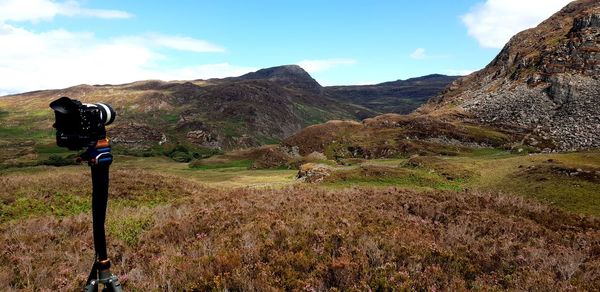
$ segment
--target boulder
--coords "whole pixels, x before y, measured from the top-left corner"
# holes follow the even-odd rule
[[[296,178],[299,180],[310,183],[319,183],[323,181],[326,177],[330,176],[332,172],[332,168],[323,164],[308,163],[301,165]]]

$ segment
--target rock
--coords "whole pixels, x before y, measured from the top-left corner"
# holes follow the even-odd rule
[[[324,154],[320,152],[315,151],[311,153],[307,155],[306,154],[305,160],[308,161],[320,161],[327,160],[327,158]]]
[[[128,122],[130,123],[122,123],[115,125],[110,132],[115,134],[111,138],[111,142],[117,144],[123,144],[132,147],[140,147],[156,145],[163,140],[164,134],[158,131],[149,125],[142,123]]]
[[[220,144],[213,136],[210,132],[203,130],[193,130],[186,133],[186,139],[193,144],[205,147],[212,148],[219,148]]]
[[[161,139],[158,143],[160,145],[162,145],[168,142],[168,140],[165,134],[162,134],[162,138]]]
[[[303,164],[300,168],[296,178],[302,181],[310,183],[319,183],[323,181],[326,177],[330,176],[332,172],[332,168],[326,165],[322,164],[306,163],[308,164]]]

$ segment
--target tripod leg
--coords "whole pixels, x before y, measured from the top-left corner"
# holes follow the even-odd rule
[[[98,282],[96,280],[92,280],[94,281],[90,282],[85,286],[84,291],[85,292],[98,292]]]
[[[84,289],[84,292],[97,292],[98,290],[98,272],[96,262],[96,260],[93,265],[90,273],[87,280],[86,285]]]
[[[111,273],[107,270],[108,271],[100,271],[100,282],[106,287],[102,290],[104,291],[115,292],[122,292],[122,288],[118,280],[118,277]]]

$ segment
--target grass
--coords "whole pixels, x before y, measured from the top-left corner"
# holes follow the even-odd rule
[[[222,131],[225,136],[232,137],[238,137],[242,135],[242,133],[246,126],[243,121],[233,120],[228,120],[223,122],[221,126],[219,127]]]
[[[346,170],[337,171],[325,179],[325,185],[335,187],[366,186],[374,186],[378,187],[385,186],[395,186],[413,189],[425,190],[429,189],[448,190],[454,190],[458,191],[462,190],[461,184],[457,182],[448,180],[442,176],[423,169],[415,169],[392,167],[385,167],[368,165]]]
[[[299,116],[305,117],[305,123],[309,125],[314,124],[322,123],[330,119],[326,118],[332,114],[315,107],[312,107],[308,105],[304,105],[299,103],[295,103],[294,108],[299,114]]]
[[[466,183],[464,187],[482,190],[495,190],[512,193],[536,199],[575,213],[600,215],[600,184],[583,178],[579,176],[569,176],[551,169],[549,161],[555,161],[559,169],[564,167],[576,169],[591,170],[598,169],[600,165],[600,152],[582,152],[578,153],[552,154],[521,155],[517,154],[505,154],[480,157],[470,157],[448,158],[447,161],[480,174]]]
[[[175,123],[179,121],[180,117],[180,115],[178,114],[171,114],[165,113],[167,114],[163,114],[159,117],[165,122],[170,123]]]
[[[529,155],[498,149],[483,148],[460,156],[422,156],[409,159],[387,159],[369,160],[352,165],[351,171],[343,167],[325,180],[327,185],[335,187],[362,186],[400,186],[412,189],[445,189],[457,191],[471,189],[482,191],[500,191],[530,198],[579,214],[600,215],[600,158],[600,152],[587,152],[556,154],[539,154]],[[570,176],[569,172],[576,172],[577,168],[590,174],[581,173],[577,176]],[[387,173],[368,172],[383,168]]]
[[[598,169],[600,164],[600,153],[594,152],[525,155],[500,149],[483,148],[460,156],[436,156],[434,160],[416,167],[408,163],[409,159],[382,159],[358,161],[349,166],[359,170],[361,167],[390,168],[398,171],[391,176],[367,175],[345,173],[342,177],[331,177],[325,184],[331,187],[340,188],[355,186],[400,186],[411,189],[428,190],[434,189],[455,190],[475,189],[481,191],[501,191],[532,198],[568,211],[581,214],[600,215],[600,187],[598,183],[577,177],[573,177],[544,168],[549,159],[555,160],[563,167],[588,170]],[[296,171],[287,169],[251,170],[252,159],[229,159],[223,162],[215,160],[203,165],[188,167],[188,163],[177,163],[165,157],[141,157],[117,156],[114,168],[123,170],[130,169],[163,173],[192,180],[210,186],[228,189],[240,187],[274,187],[278,188],[296,184],[295,179]],[[141,200],[143,204],[155,206],[163,203],[161,193],[149,194]],[[47,172],[49,169],[31,167],[20,170],[1,170],[5,173],[21,173],[28,175]],[[61,149],[37,148],[48,154]],[[531,166],[540,167],[537,172],[527,169]],[[126,202],[119,202],[124,207],[133,206]],[[85,173],[87,169],[83,167]]]
[[[592,215],[600,215],[598,182],[593,175],[600,165],[600,152],[525,155],[497,149],[483,149],[458,156],[419,156],[397,159],[355,160],[347,166],[331,166],[335,172],[320,186],[295,182],[296,170],[248,170],[251,160],[226,155],[209,159],[203,168],[193,168],[165,157],[138,157],[117,155],[112,170],[108,219],[106,224],[110,256],[125,288],[136,291],[161,290],[166,282],[172,290],[323,290],[342,291],[365,290],[535,290],[592,290],[600,285],[600,265],[596,243],[600,241],[600,220]],[[89,170],[87,166],[46,167],[35,166],[0,170],[0,247],[0,262],[10,263],[0,267],[0,290],[73,290],[82,286],[93,255],[90,219]],[[35,150],[47,155],[59,150],[37,145]],[[566,175],[579,168],[582,174]]]
[[[136,208],[126,209],[130,212],[111,212],[106,225],[106,230],[108,235],[117,239],[129,246],[134,246],[138,244],[140,235],[150,228],[154,223],[152,209],[144,208],[140,209]]]
[[[91,190],[88,166],[71,166],[57,168],[53,167],[38,167],[5,173],[0,179],[4,188],[0,190],[0,224],[5,222],[18,221],[29,218],[50,217],[60,218],[90,212],[90,196]],[[173,181],[173,176],[151,173],[141,170],[132,171],[116,168],[111,171],[110,200],[111,208],[123,209],[128,208],[152,207],[171,202],[189,193],[185,183],[181,185],[173,185],[167,182]]]
[[[81,197],[66,194],[56,193],[48,200],[37,198],[20,197],[10,204],[0,203],[0,223],[12,220],[21,220],[34,217],[45,216],[49,216],[64,217],[90,211],[89,201]]]
[[[240,167],[217,167],[202,169],[193,168],[189,167],[188,163],[177,163],[169,159],[158,157],[140,158],[134,157],[120,156],[115,159],[115,167],[121,167],[124,169],[138,169],[172,175],[204,184],[208,186],[229,189],[241,187],[249,187],[268,188],[288,186],[296,183],[293,177],[297,174],[297,170],[281,169],[255,170],[249,169],[247,163]]]
[[[152,207],[130,208],[111,208],[107,225],[110,255],[113,260],[113,271],[120,276],[125,289],[137,291],[162,290],[166,282],[171,290],[329,290],[336,291],[405,289],[410,290],[533,290],[592,290],[600,284],[596,242],[600,239],[600,222],[594,218],[577,216],[515,196],[474,192],[428,191],[413,191],[394,188],[350,188],[334,190],[306,185],[276,190],[235,189],[229,190],[207,189],[184,180],[167,180],[160,184],[167,188],[177,188],[187,184],[178,200]],[[0,225],[0,261],[11,264],[0,266],[0,290],[73,290],[82,286],[93,254],[89,213],[62,217],[42,217],[10,222]],[[145,173],[146,190],[157,179]],[[127,189],[118,186],[116,197],[123,197]]]
[[[600,215],[595,195],[598,185],[591,177],[569,176],[557,170],[595,170],[600,164],[600,152],[523,155],[500,150],[487,149],[461,156],[419,156],[403,159],[357,160],[347,166],[329,166],[337,169],[321,186],[295,183],[295,170],[248,170],[249,162],[232,156],[220,163],[218,159],[209,159],[205,168],[190,168],[187,163],[178,163],[166,157],[117,156],[111,171],[112,176],[108,218],[106,225],[113,267],[127,290],[160,290],[162,283],[168,283],[171,290],[302,290],[394,290],[472,289],[489,290],[559,290],[570,289],[589,290],[600,285],[600,260],[594,243],[600,240],[600,222],[584,214]],[[1,170],[0,208],[0,261],[11,263],[0,267],[0,290],[72,290],[82,286],[93,252],[89,214],[89,170],[87,166],[46,167],[38,166]]]
[[[201,170],[219,169],[230,168],[238,168],[247,169],[252,166],[253,161],[248,159],[243,159],[245,160],[237,160],[229,161],[222,163],[205,164],[201,164],[202,160],[198,161],[199,163],[194,164],[194,163],[190,164],[190,167],[194,169]]]
[[[73,151],[69,151],[69,150],[62,147],[59,147],[54,144],[37,144],[35,145],[35,149],[36,153],[41,154],[73,154]]]

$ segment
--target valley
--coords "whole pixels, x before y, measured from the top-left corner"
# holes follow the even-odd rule
[[[486,67],[468,76],[431,75],[370,85],[323,86],[298,64],[270,67],[236,77],[174,81],[149,80],[117,85],[80,85],[63,89],[37,91],[0,97],[0,247],[0,291],[75,290],[82,288],[94,251],[91,226],[89,166],[73,162],[79,153],[55,146],[54,115],[47,105],[63,94],[85,102],[110,102],[119,113],[115,124],[107,128],[115,159],[111,167],[107,230],[112,269],[126,290],[137,291],[298,291],[460,291],[473,290],[594,291],[600,286],[600,8],[596,0],[575,0],[536,27],[516,34]]]

